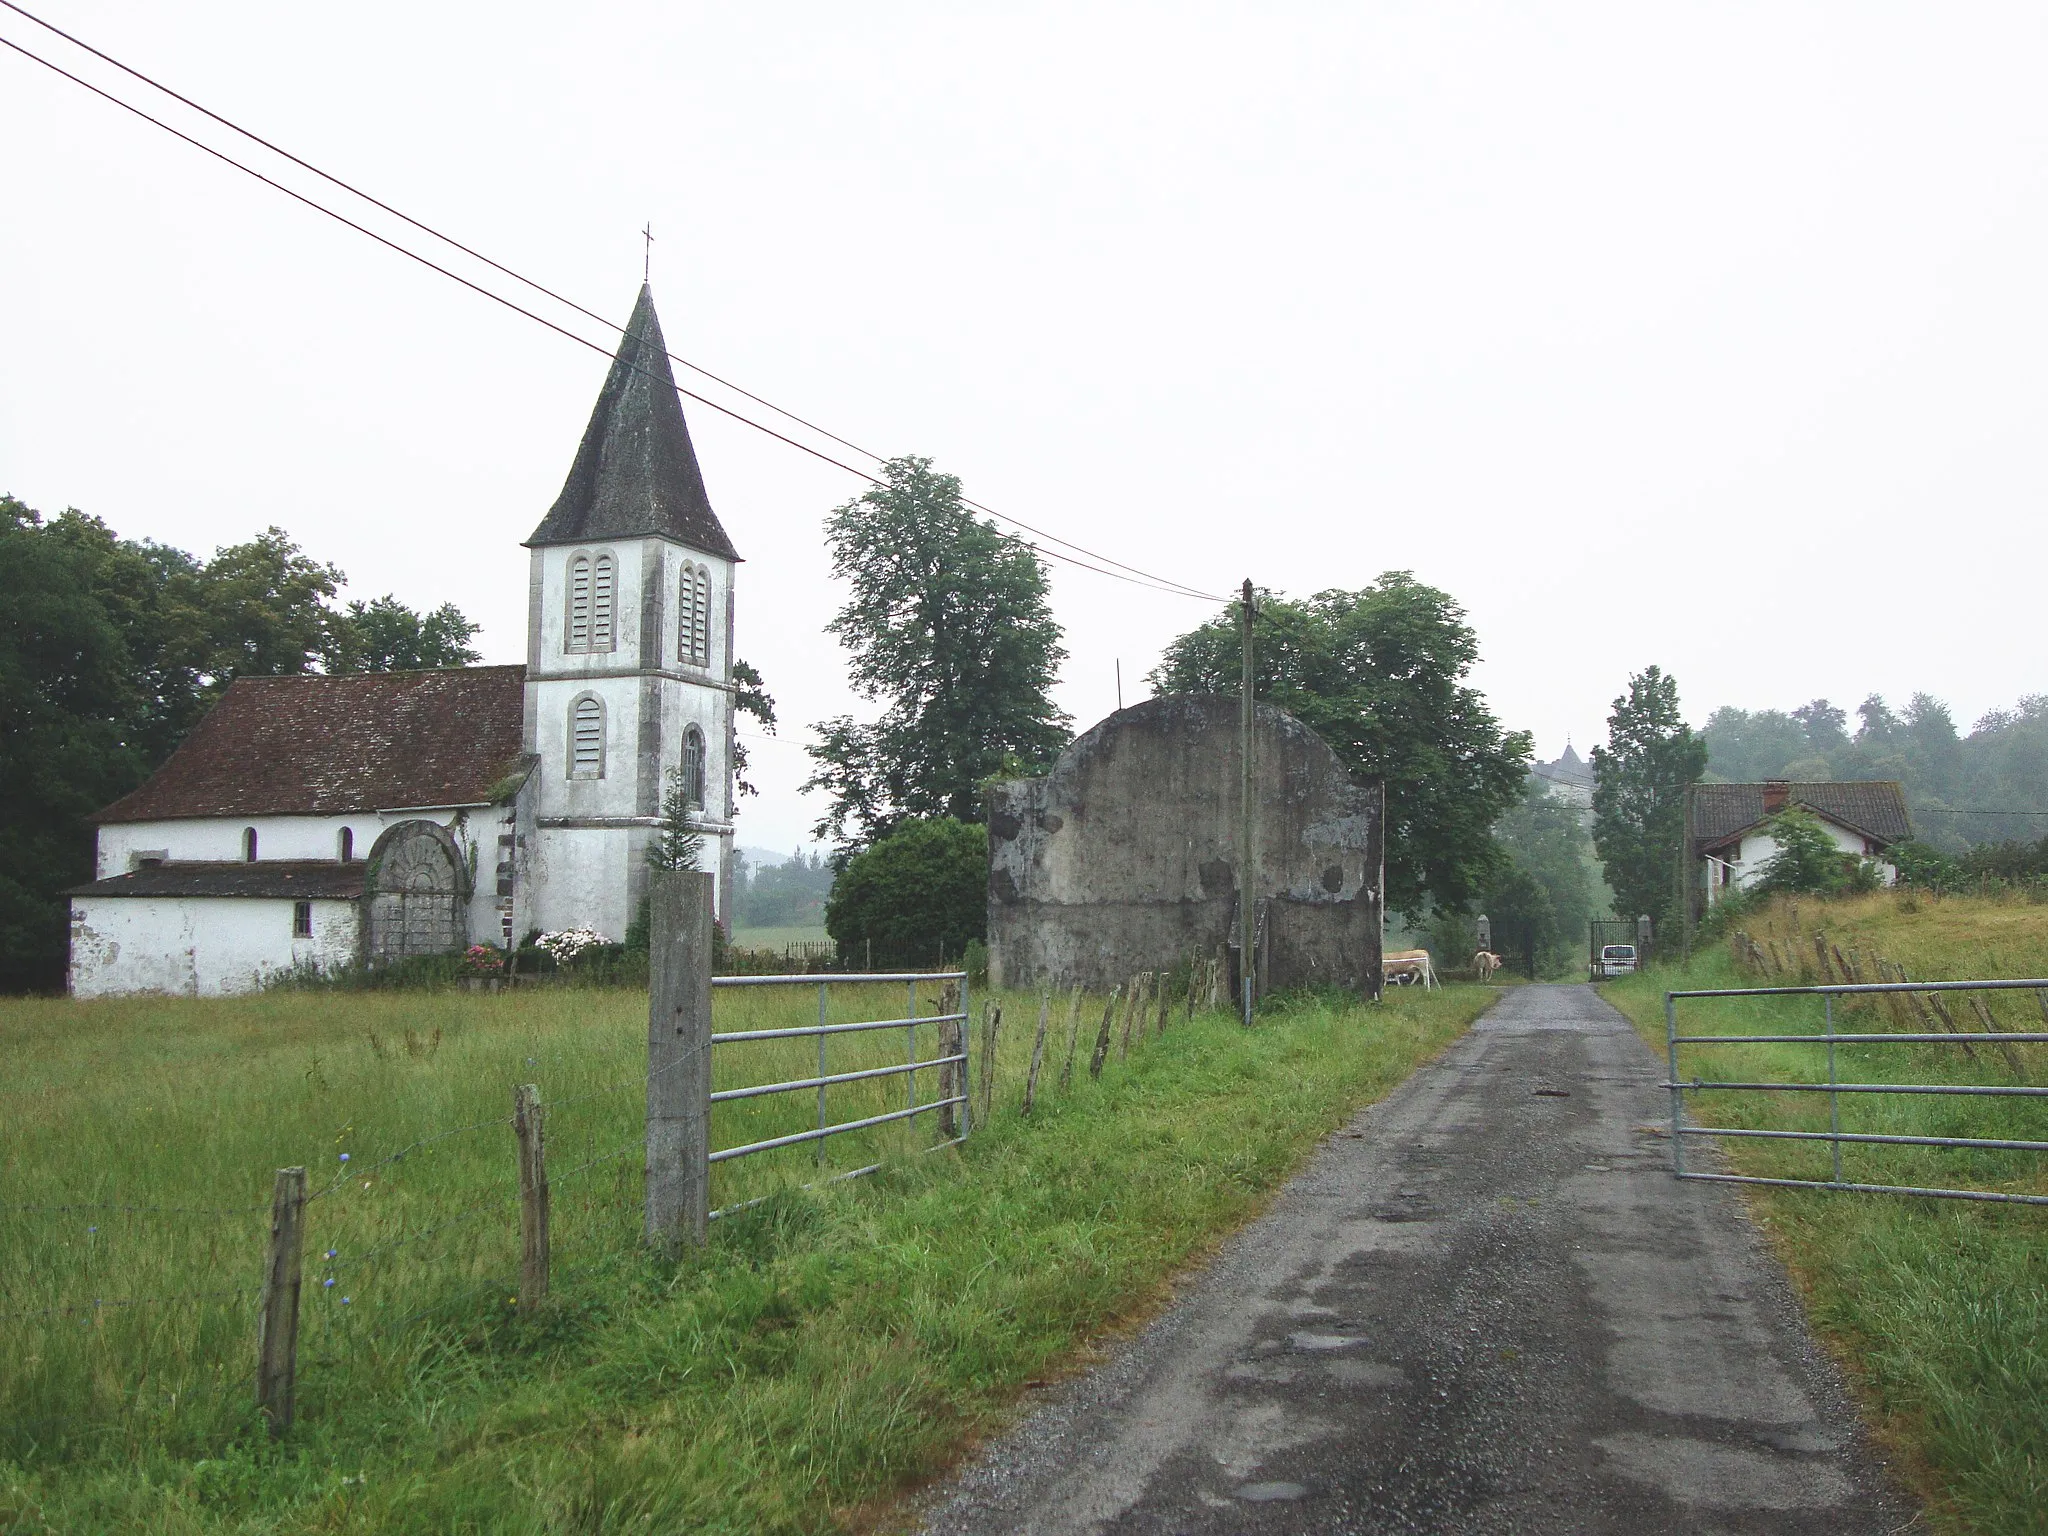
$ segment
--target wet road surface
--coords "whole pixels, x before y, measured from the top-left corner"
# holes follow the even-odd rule
[[[1442,1057],[1327,1143],[1270,1209],[1185,1287],[1180,1301],[1097,1371],[1048,1393],[1044,1404],[925,1503],[930,1533],[1474,1532],[1892,1533],[1914,1525],[1914,1507],[1888,1486],[1838,1376],[1804,1329],[1787,1283],[1726,1186],[1679,1184],[1669,1176],[1662,1066],[1620,1016],[1583,985],[1515,987]]]

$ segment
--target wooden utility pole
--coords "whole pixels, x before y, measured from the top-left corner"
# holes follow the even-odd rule
[[[302,1212],[306,1197],[307,1174],[303,1167],[280,1168],[275,1176],[270,1229],[259,1307],[256,1401],[272,1436],[282,1436],[292,1425],[295,1403],[296,1340],[301,1282]]]
[[[545,1299],[549,1288],[550,1250],[549,1225],[549,1192],[545,1164],[543,1110],[537,1085],[528,1084],[515,1088],[513,1125],[517,1142],[520,1200],[521,1264],[518,1305],[523,1309],[532,1309]]]
[[[686,1241],[702,1244],[708,1227],[708,1187],[713,876],[705,872],[649,870],[650,964],[646,1130],[645,1237],[671,1249]]]
[[[1252,582],[1248,576],[1243,582],[1240,609],[1241,664],[1241,778],[1239,884],[1239,934],[1241,1023],[1248,1028],[1252,1024],[1254,996],[1257,857],[1255,839],[1254,765],[1254,733],[1255,723],[1253,633],[1254,602]]]

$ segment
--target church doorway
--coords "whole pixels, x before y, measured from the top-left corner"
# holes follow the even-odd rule
[[[468,939],[464,908],[468,892],[467,867],[458,844],[445,828],[431,821],[417,820],[396,824],[380,835],[369,856],[367,955],[373,963],[465,949]]]

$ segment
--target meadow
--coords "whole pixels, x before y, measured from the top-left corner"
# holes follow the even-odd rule
[[[1141,1035],[1092,1082],[1086,1064],[1104,1000],[1085,999],[1073,1084],[1059,1088],[1068,1010],[1057,998],[1035,1114],[1018,1112],[1039,998],[1006,996],[995,1115],[962,1147],[933,1151],[933,1116],[716,1167],[713,1204],[768,1198],[715,1224],[705,1249],[665,1260],[639,1241],[646,997],[637,991],[279,993],[227,1000],[11,1001],[0,1005],[8,1072],[0,1120],[0,1531],[596,1531],[662,1529],[763,1532],[852,1529],[1015,1412],[1026,1389],[1083,1360],[1089,1340],[1148,1313],[1180,1271],[1253,1213],[1321,1137],[1453,1039],[1492,993],[1457,988],[1371,1007],[1338,999],[1277,999],[1251,1031],[1210,1012]],[[273,1443],[251,1406],[254,1298],[274,1169],[311,1170],[296,1426]],[[515,1303],[518,1246],[511,1090],[530,1081],[546,1103],[554,1253],[553,1294],[528,1314]],[[817,1070],[815,1040],[719,1047],[717,1086],[803,1077]],[[817,1021],[818,991],[720,990],[714,1026],[728,1031]],[[714,1147],[815,1124],[815,1096],[800,1094],[717,1106]],[[831,1071],[904,1060],[901,1033],[832,1036]],[[903,987],[833,988],[832,1020],[902,1016]],[[835,1121],[902,1105],[905,1078],[834,1087]],[[884,1169],[859,1181],[822,1182],[875,1161]]]
[[[1800,1288],[1811,1320],[1855,1381],[1869,1418],[1923,1492],[1941,1529],[1977,1532],[2039,1532],[2048,1502],[2048,1209],[1895,1196],[1745,1186],[1745,1198]],[[1812,984],[1823,980],[1811,940],[1819,930],[1864,970],[1876,953],[1904,966],[1914,981],[2048,976],[2048,907],[2023,900],[1881,894],[1838,901],[1779,902],[1736,923],[1784,963],[1804,961],[1805,973],[1761,974],[1728,944],[1701,951],[1687,968],[1662,968],[1602,988],[1662,1056],[1666,989]],[[1837,1047],[1841,1082],[2048,1085],[2048,1045],[1985,1046],[1880,1044]],[[2048,1153],[1854,1145],[1842,1150],[1845,1181],[2048,1195]],[[1857,1133],[2048,1140],[2048,1100],[1842,1095],[1841,1129]],[[1738,1081],[1826,1082],[1825,1050],[1804,1044],[1683,1047],[1679,1076]],[[1680,1033],[1823,1033],[1821,1001],[1810,998],[1680,1000]],[[1827,1130],[1827,1095],[1718,1092],[1687,1096],[1693,1122],[1751,1129]],[[1724,1169],[1763,1177],[1829,1179],[1827,1144],[1728,1139],[1719,1142]],[[1868,999],[1837,1002],[1837,1031],[1899,1034],[1928,1028],[1899,1003]],[[1981,995],[1999,1029],[2041,1031],[2048,1002],[2028,990]],[[1966,998],[1947,998],[1960,1030],[1983,1028]],[[1689,1166],[1708,1168],[1704,1148],[1690,1144]]]

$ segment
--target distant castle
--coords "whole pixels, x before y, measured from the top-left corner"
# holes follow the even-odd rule
[[[1577,755],[1568,738],[1564,751],[1555,762],[1533,764],[1530,773],[1542,781],[1550,794],[1582,810],[1590,811],[1595,777],[1591,766]]]
[[[512,941],[527,930],[587,926],[621,939],[640,903],[669,774],[678,773],[718,882],[718,914],[730,911],[732,853],[734,548],[710,506],[648,287],[643,286],[560,495],[529,538],[527,659],[524,666],[240,679],[149,781],[98,814],[96,880],[71,890],[71,988],[75,994],[238,992],[295,967],[329,968]]]

